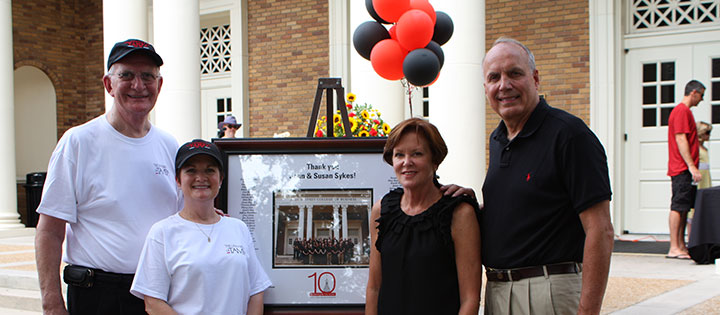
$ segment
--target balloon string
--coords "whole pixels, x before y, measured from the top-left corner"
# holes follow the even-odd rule
[[[404,88],[406,88],[405,92],[408,96],[408,100],[410,111],[410,117],[415,117],[413,116],[412,97],[412,93],[417,88],[410,83],[409,83],[406,78],[401,78],[401,82]]]
[[[410,84],[408,84],[408,92],[407,90],[409,104],[411,117],[413,117],[412,97],[412,88]]]

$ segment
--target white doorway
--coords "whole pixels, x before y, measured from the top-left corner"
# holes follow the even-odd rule
[[[29,66],[22,66],[14,71],[15,136],[16,176],[18,181],[24,181],[26,173],[35,172],[46,172],[50,157],[58,139],[57,133],[56,94],[52,82],[44,72],[37,68]]]
[[[284,255],[289,255],[293,253],[294,252],[293,247],[295,241],[298,240],[298,230],[296,226],[294,227],[289,227],[286,229],[286,233],[287,243],[285,244]]]
[[[668,233],[668,214],[671,196],[670,179],[666,174],[668,157],[667,146],[667,120],[671,110],[683,97],[685,84],[692,79],[700,80],[706,87],[705,100],[697,107],[692,109],[696,120],[702,120],[710,122],[712,113],[710,101],[712,97],[711,78],[712,59],[720,53],[720,44],[685,44],[673,46],[630,49],[626,55],[625,78],[625,99],[623,107],[625,121],[625,167],[624,230],[628,233],[648,233],[653,234]],[[715,174],[719,168],[718,154],[711,162]]]
[[[355,254],[360,253],[361,253],[362,249],[362,240],[361,242],[362,235],[361,230],[358,226],[357,228],[348,228],[348,235],[347,237],[353,242],[354,246],[353,246]]]
[[[225,87],[221,88],[210,88],[202,90],[202,98],[203,102],[202,113],[202,135],[203,139],[219,138],[218,130],[218,123],[223,121],[227,115],[231,115],[235,116],[238,122],[242,122],[242,118],[240,114],[240,109],[236,110],[234,109],[232,97],[232,89],[229,87]],[[242,137],[242,127],[236,132],[236,137]]]

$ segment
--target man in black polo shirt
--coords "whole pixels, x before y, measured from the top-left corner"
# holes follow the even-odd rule
[[[481,228],[482,240],[482,259],[487,271],[485,314],[599,314],[607,281],[614,235],[609,213],[610,188],[606,155],[598,139],[582,120],[564,111],[550,107],[538,94],[539,78],[532,53],[526,46],[513,39],[499,38],[487,54],[483,63],[486,96],[490,105],[503,120],[490,136],[488,170],[483,188],[484,206]],[[474,194],[470,189],[453,186],[445,194]]]

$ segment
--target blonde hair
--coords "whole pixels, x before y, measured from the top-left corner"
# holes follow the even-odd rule
[[[709,124],[703,121],[698,121],[696,124],[697,132],[698,136],[700,136],[708,134],[712,129],[712,125]]]

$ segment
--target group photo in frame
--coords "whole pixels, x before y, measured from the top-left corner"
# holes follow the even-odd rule
[[[369,220],[373,199],[373,189],[350,189],[302,189],[290,191],[279,190],[273,193],[273,202],[276,219],[273,225],[275,229],[275,248],[273,252],[273,267],[278,268],[282,267],[313,266],[323,267],[329,265],[358,266],[368,266],[370,249],[369,238]]]
[[[386,138],[277,138],[269,139],[250,138],[246,139],[213,139],[214,143],[225,153],[226,176],[215,204],[230,216],[243,220],[251,231],[257,257],[274,284],[264,294],[265,306],[363,307],[364,303],[371,245],[370,234],[370,214],[373,204],[388,192],[399,186],[393,170],[381,157]]]

